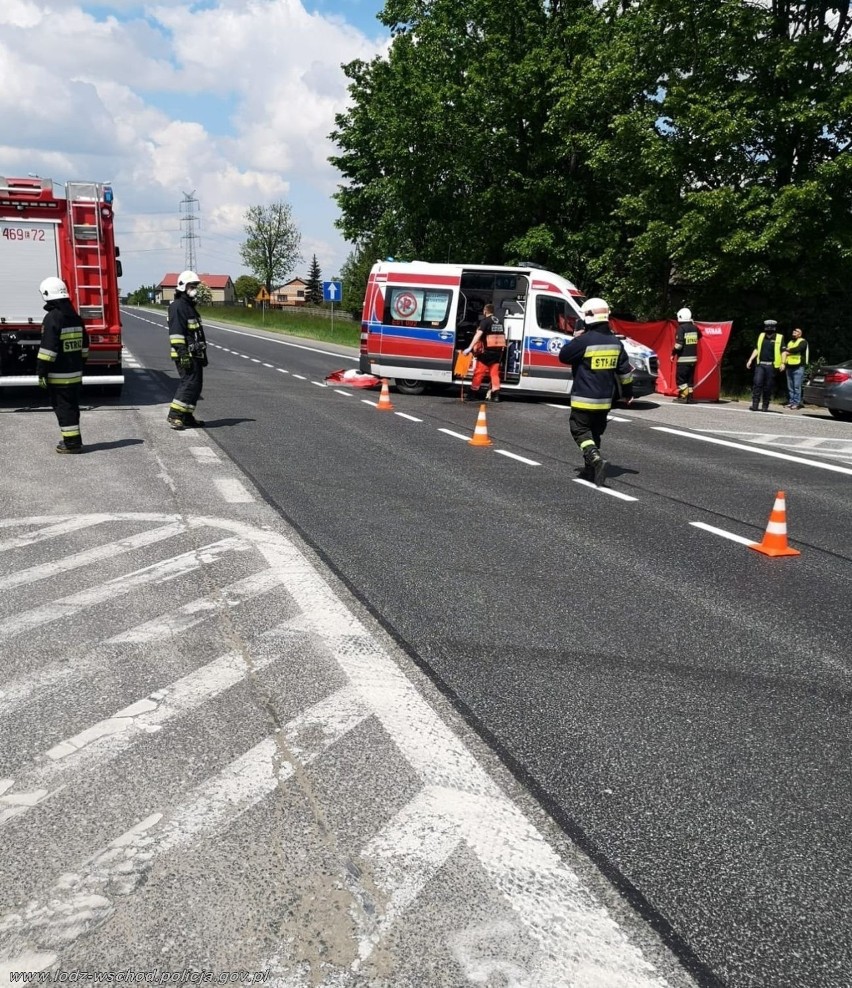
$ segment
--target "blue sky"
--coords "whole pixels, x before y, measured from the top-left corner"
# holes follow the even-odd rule
[[[237,275],[246,273],[238,254],[246,208],[286,199],[302,236],[303,261],[291,274],[305,274],[314,253],[326,278],[336,275],[350,248],[333,225],[338,213],[332,195],[340,177],[326,159],[335,151],[327,137],[348,98],[341,65],[356,58],[369,59],[385,50],[389,37],[376,16],[384,4],[378,0],[208,0],[198,3],[81,3],[70,0],[5,0],[0,7],[0,174],[8,176],[42,175],[61,183],[78,180],[110,180],[115,188],[117,230],[124,270],[122,291],[158,282],[166,272],[183,270],[187,256],[179,205],[187,191],[199,200],[195,266],[202,272]]]

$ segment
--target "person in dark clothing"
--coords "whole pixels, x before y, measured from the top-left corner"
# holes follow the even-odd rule
[[[676,378],[678,389],[678,395],[675,400],[684,403],[694,403],[693,393],[695,372],[698,358],[698,344],[700,337],[700,332],[693,322],[691,311],[687,308],[683,308],[677,312],[678,325],[673,352],[677,360]]]
[[[487,374],[491,379],[490,400],[494,402],[500,401],[500,365],[505,348],[505,337],[503,325],[494,315],[494,306],[490,303],[486,303],[470,346],[463,351],[466,355],[472,353],[476,356],[476,365],[473,375],[470,392],[465,396],[464,401],[478,401],[483,400],[477,395]]]
[[[169,409],[167,421],[171,428],[179,430],[189,427],[199,427],[204,424],[195,418],[194,412],[203,388],[203,368],[207,365],[206,344],[202,322],[196,308],[196,300],[200,279],[194,271],[186,270],[179,275],[174,299],[170,304],[168,312],[168,327],[172,358],[176,361],[181,379]]]
[[[39,290],[45,302],[46,315],[42,323],[40,347],[37,356],[39,386],[47,390],[49,400],[57,418],[62,439],[56,447],[58,453],[82,453],[79,405],[83,366],[88,356],[89,340],[84,324],[70,300],[67,287],[62,279],[54,276],[42,280]]]
[[[569,425],[572,437],[582,452],[585,466],[580,475],[581,479],[592,481],[598,486],[602,486],[606,480],[607,461],[601,456],[600,447],[616,387],[620,385],[622,398],[630,403],[633,397],[632,384],[632,368],[621,340],[613,333],[609,323],[609,306],[603,299],[593,298],[584,303],[583,312],[585,331],[566,343],[560,350],[559,361],[571,366],[573,377]]]
[[[751,369],[752,364],[755,363],[752,392],[752,403],[749,410],[768,412],[775,384],[775,374],[782,366],[782,338],[777,332],[777,321],[769,319],[764,321],[764,330],[759,334],[756,345],[746,364],[747,369]],[[758,407],[762,397],[762,407]]]

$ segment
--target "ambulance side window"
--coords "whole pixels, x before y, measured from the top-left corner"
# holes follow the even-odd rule
[[[385,325],[400,325],[409,327],[436,328],[445,328],[449,317],[452,294],[451,290],[403,286],[390,286],[387,291],[383,320]]]
[[[554,296],[538,295],[536,299],[536,321],[539,329],[560,333],[565,333],[569,332],[568,326],[573,325],[573,312],[569,312],[568,302],[563,298]]]

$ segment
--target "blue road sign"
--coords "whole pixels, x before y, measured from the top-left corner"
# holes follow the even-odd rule
[[[343,283],[338,281],[323,281],[323,300],[327,302],[340,302],[342,297]]]

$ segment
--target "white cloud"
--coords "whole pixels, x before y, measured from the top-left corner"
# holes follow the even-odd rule
[[[4,0],[0,22],[0,174],[23,175],[32,172],[63,181],[92,179],[113,181],[116,195],[116,218],[125,272],[123,289],[158,280],[167,271],[184,266],[179,204],[185,192],[194,192],[202,207],[198,265],[237,276],[242,269],[237,250],[247,206],[288,199],[302,233],[305,266],[315,252],[326,275],[337,272],[348,250],[332,224],[337,210],[329,198],[339,178],[326,159],[335,152],[327,137],[348,96],[341,65],[356,58],[371,59],[386,43],[378,31],[372,40],[336,15],[327,17],[308,12],[299,0],[222,0],[213,8],[197,9],[190,2],[147,8],[143,19],[132,1],[98,4],[99,17],[87,12],[85,2]]]

